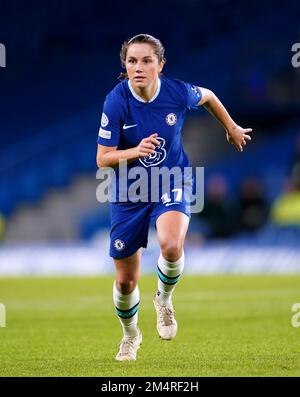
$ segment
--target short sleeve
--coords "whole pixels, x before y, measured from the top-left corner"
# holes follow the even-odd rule
[[[198,86],[190,84],[191,83],[184,83],[187,90],[187,108],[190,109],[198,109],[198,105],[201,100],[202,96],[201,90]]]
[[[122,122],[122,117],[121,106],[109,96],[107,96],[104,103],[103,108],[101,119],[101,124],[99,130],[98,136],[97,143],[104,146],[118,146],[120,138],[120,134]]]

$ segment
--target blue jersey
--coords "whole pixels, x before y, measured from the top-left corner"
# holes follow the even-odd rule
[[[189,160],[183,148],[181,133],[187,109],[196,109],[202,97],[200,88],[194,85],[175,79],[159,77],[157,91],[149,102],[145,101],[134,92],[129,80],[125,80],[118,84],[106,97],[104,104],[97,144],[112,147],[116,146],[119,150],[131,148],[137,146],[141,140],[154,133],[158,134],[157,140],[161,143],[156,148],[154,153],[145,158],[140,158],[128,164],[128,172],[133,167],[143,167],[149,174],[152,167],[169,167],[167,168],[178,167],[182,170],[186,167],[191,167]],[[116,169],[117,197],[119,197],[118,185],[119,169]],[[128,189],[133,181],[128,179]]]

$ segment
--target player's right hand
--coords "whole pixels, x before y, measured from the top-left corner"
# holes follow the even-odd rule
[[[138,158],[143,158],[149,156],[149,155],[154,153],[155,151],[156,146],[160,146],[160,142],[156,139],[158,135],[159,134],[155,133],[146,138],[143,138],[137,147],[135,148],[137,152],[136,153]]]

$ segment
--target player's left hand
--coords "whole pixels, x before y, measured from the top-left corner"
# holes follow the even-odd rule
[[[243,152],[243,146],[245,146],[247,142],[251,140],[250,134],[249,136],[248,133],[252,132],[252,128],[247,128],[245,129],[237,125],[236,125],[230,130],[226,130],[226,137],[228,142],[232,144],[236,147],[238,151]]]

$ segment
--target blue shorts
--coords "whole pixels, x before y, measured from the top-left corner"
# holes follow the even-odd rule
[[[117,259],[120,258],[124,258],[132,255],[141,247],[147,248],[148,238],[148,232],[151,219],[156,226],[156,221],[161,214],[168,211],[178,211],[184,213],[190,218],[190,205],[184,202],[176,203],[167,203],[167,205],[161,202],[146,202],[130,203],[132,202],[122,203],[110,203],[111,222],[110,241],[110,256]]]

